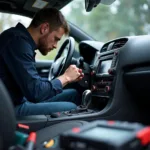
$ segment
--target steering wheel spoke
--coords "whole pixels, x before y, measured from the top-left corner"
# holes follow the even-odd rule
[[[51,66],[48,77],[48,80],[51,80],[57,77],[63,73],[69,66],[71,63],[72,58],[75,48],[75,43],[74,38],[70,37],[68,37],[64,42],[60,48],[54,60],[54,61]],[[68,50],[67,55],[63,56],[61,55],[67,50]]]

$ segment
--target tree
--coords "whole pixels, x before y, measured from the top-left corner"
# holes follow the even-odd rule
[[[12,27],[15,23],[13,20],[12,16],[9,14],[1,13],[0,16],[0,32],[1,32],[8,28],[9,26],[10,28],[10,24]]]
[[[76,6],[73,2],[71,6],[71,11],[68,15],[68,20],[70,20],[86,31],[98,40],[103,41],[107,41],[117,37],[119,37],[131,35],[135,35],[148,34],[150,29],[150,16],[149,18],[150,10],[150,1],[148,0],[117,0],[115,3],[109,6],[101,5],[101,4],[94,9],[93,9],[91,13],[86,13],[83,11],[84,7],[82,1],[76,1]]]

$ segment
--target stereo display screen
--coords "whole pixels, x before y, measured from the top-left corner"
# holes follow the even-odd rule
[[[99,74],[104,73],[108,73],[108,71],[111,67],[112,60],[103,60],[105,61],[101,61],[99,65],[97,73]]]

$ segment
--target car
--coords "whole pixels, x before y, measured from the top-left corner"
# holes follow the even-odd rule
[[[6,0],[8,1],[0,0],[0,11],[9,14],[15,14],[32,18],[37,11],[45,7],[54,7],[61,10],[67,19],[70,27],[70,33],[68,38],[64,40],[65,45],[64,54],[65,55],[67,51],[68,40],[72,42],[74,46],[73,48],[74,52],[71,60],[69,64],[75,64],[83,70],[84,78],[77,83],[72,83],[64,88],[75,88],[82,97],[82,101],[85,106],[78,106],[77,110],[74,110],[63,112],[54,113],[50,115],[41,115],[17,117],[16,121],[18,125],[20,123],[30,126],[30,131],[40,131],[40,130],[58,123],[63,123],[67,121],[72,121],[76,120],[81,121],[106,120],[119,120],[133,122],[139,122],[143,124],[150,124],[149,111],[150,103],[149,105],[150,93],[149,95],[150,87],[150,45],[149,26],[150,28],[149,19],[149,12],[150,4],[148,1],[144,0],[140,2],[136,0],[127,0],[125,1],[121,0],[111,1],[113,0],[101,1],[104,4],[100,4],[98,0],[93,2],[86,0],[86,6],[83,1],[59,0],[52,1],[48,0],[45,1],[41,0]],[[51,56],[51,52],[46,58],[48,60],[43,60],[43,58],[38,52],[37,56],[36,67],[38,72],[41,77],[52,79],[58,75],[49,74],[52,70],[51,66],[55,63],[54,58],[57,53],[56,49]],[[12,20],[14,20],[19,16],[11,17],[7,14],[5,18],[2,14],[0,18],[4,20],[0,20],[0,24],[6,21],[1,30],[7,29],[9,24],[13,25]],[[23,21],[28,21],[28,25],[30,23],[30,19],[23,19]],[[102,5],[107,3],[112,5]]]

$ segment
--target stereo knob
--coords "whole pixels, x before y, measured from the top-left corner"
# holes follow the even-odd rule
[[[110,86],[105,86],[105,92],[108,92],[106,93],[110,92],[111,88]]]
[[[95,75],[95,71],[92,71],[91,74],[91,76],[94,76]]]
[[[92,89],[90,90],[94,91],[98,88],[94,85],[92,85]]]
[[[114,55],[117,56],[118,54],[117,50],[115,53],[114,51]]]
[[[115,75],[116,71],[115,69],[110,68],[108,71],[109,74],[111,75]]]

